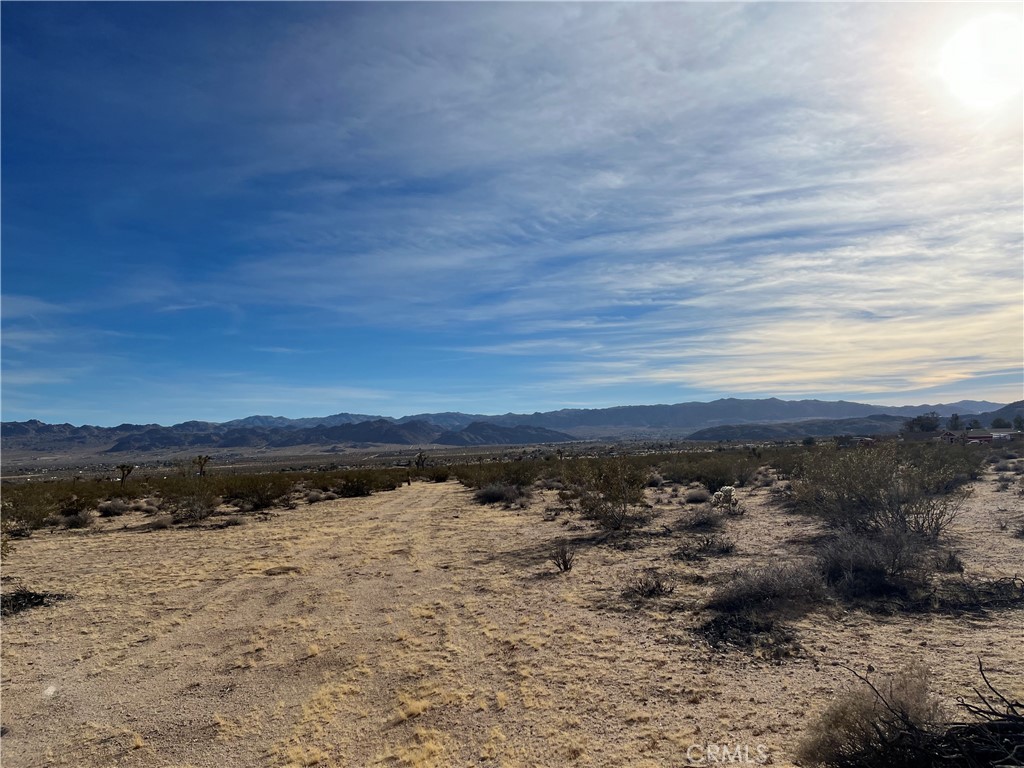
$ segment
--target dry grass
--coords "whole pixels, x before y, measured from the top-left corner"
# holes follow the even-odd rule
[[[557,492],[539,490],[524,509],[481,506],[457,483],[417,482],[388,493],[306,504],[242,526],[154,529],[143,510],[97,519],[88,530],[58,530],[19,540],[4,564],[5,592],[17,582],[38,592],[71,594],[69,599],[4,618],[3,639],[4,766],[368,766],[531,765],[672,766],[694,744],[764,745],[775,765],[789,766],[812,711],[820,711],[847,677],[840,666],[900,669],[918,658],[933,668],[933,691],[947,698],[969,694],[976,683],[976,655],[998,674],[1016,668],[1021,609],[964,617],[934,614],[899,617],[819,607],[791,626],[805,652],[795,656],[711,648],[693,633],[712,616],[704,605],[736,580],[735,574],[811,558],[804,542],[823,533],[819,521],[779,510],[762,489],[740,489],[747,515],[725,519],[723,535],[736,545],[731,555],[681,562],[672,555],[695,534],[680,530],[685,509],[662,508],[654,521],[627,534],[603,532],[574,512],[545,517]],[[950,531],[970,578],[1010,576],[1024,543],[990,521],[995,500],[1015,522],[1024,511],[1024,497],[1000,495],[988,481],[972,497]],[[630,601],[621,595],[624,584],[650,569],[675,590],[656,599]],[[549,559],[551,542],[565,538],[581,553],[570,577],[558,577]]]

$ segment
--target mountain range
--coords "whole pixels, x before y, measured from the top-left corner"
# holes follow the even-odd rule
[[[873,434],[899,431],[904,420],[927,412],[976,418],[986,427],[995,417],[1010,419],[1024,411],[1024,401],[1004,406],[992,402],[967,400],[949,404],[906,406],[882,406],[842,401],[727,398],[714,401],[661,405],[623,406],[600,409],[567,409],[529,414],[482,415],[453,412],[418,414],[396,418],[347,413],[299,419],[260,415],[224,422],[190,421],[171,426],[122,424],[115,427],[43,423],[37,420],[0,424],[0,446],[6,451],[102,453],[115,454],[164,451],[229,449],[239,452],[256,449],[284,449],[302,446],[365,447],[376,445],[504,445],[550,443],[586,439],[683,438],[702,440],[790,439],[806,435]]]

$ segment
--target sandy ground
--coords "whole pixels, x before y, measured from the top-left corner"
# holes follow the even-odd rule
[[[845,667],[889,673],[919,659],[933,667],[936,690],[951,701],[978,686],[977,658],[1009,692],[1024,696],[1024,610],[977,616],[881,616],[829,607],[797,622],[804,655],[778,662],[737,651],[715,652],[690,631],[708,615],[701,607],[714,585],[739,568],[799,556],[814,524],[774,507],[765,488],[741,492],[746,515],[727,521],[725,533],[738,541],[735,554],[690,564],[670,558],[685,534],[667,531],[685,511],[680,499],[654,492],[658,518],[625,549],[603,544],[582,547],[574,571],[560,575],[546,557],[555,538],[590,536],[590,524],[545,512],[556,500],[545,491],[524,511],[478,506],[460,485],[417,483],[386,494],[307,505],[238,527],[146,531],[139,515],[103,520],[95,531],[44,532],[18,543],[5,568],[6,590],[14,576],[31,589],[70,593],[73,598],[4,619],[2,648],[3,766],[660,766],[699,765],[707,745],[721,745],[785,766],[810,718],[854,679]],[[955,539],[971,574],[1024,575],[1024,540],[1012,536],[1014,522],[1024,521],[1024,499],[984,479],[956,526]],[[677,581],[675,593],[636,605],[620,594],[630,578],[652,565]]]

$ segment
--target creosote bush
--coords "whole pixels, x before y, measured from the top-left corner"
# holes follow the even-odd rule
[[[896,444],[890,443],[871,448],[827,449],[816,451],[807,457],[793,486],[793,499],[798,509],[822,518],[830,525],[862,532],[904,531],[934,538],[939,537],[955,519],[967,498],[968,492],[958,487],[955,477],[961,454],[951,454],[954,460],[952,468],[940,462],[943,454],[931,452],[917,454],[917,463],[905,460]]]
[[[222,476],[218,478],[221,494],[225,501],[232,503],[241,510],[256,511],[271,508],[281,503],[284,497],[290,494],[295,483],[295,478],[284,474],[268,473],[269,474],[252,475]]]
[[[606,530],[616,531],[642,523],[645,518],[645,498],[646,476],[643,469],[620,458],[598,462],[576,462],[569,477],[570,489],[560,494],[560,498],[575,504],[584,518],[595,521]]]
[[[216,510],[220,502],[207,481],[201,478],[189,478],[186,482],[176,485],[175,492],[164,496],[164,507],[171,512],[173,521],[177,523],[197,523],[211,516]]]

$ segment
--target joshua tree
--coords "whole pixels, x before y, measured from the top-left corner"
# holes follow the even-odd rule
[[[128,475],[133,471],[134,467],[129,464],[121,464],[116,467],[121,473],[120,483],[122,490],[125,486],[126,480]]]
[[[193,458],[192,463],[198,468],[199,476],[204,478],[205,474],[205,468],[211,457],[208,455],[200,455]]]

